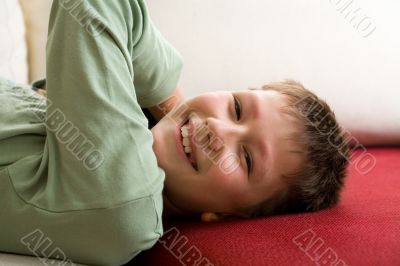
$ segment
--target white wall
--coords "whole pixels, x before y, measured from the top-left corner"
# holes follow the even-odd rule
[[[330,103],[342,124],[353,132],[362,131],[386,137],[397,135],[400,141],[400,39],[399,35],[400,17],[400,2],[395,0],[373,1],[331,0],[300,0],[296,1],[284,0],[279,1],[265,0],[148,0],[148,4],[153,21],[166,38],[181,52],[185,60],[180,85],[188,98],[205,91],[224,89],[244,89],[250,87],[259,87],[265,83],[286,78],[296,79]]]

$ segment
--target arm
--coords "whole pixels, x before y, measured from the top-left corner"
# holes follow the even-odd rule
[[[100,264],[121,265],[143,250],[151,247],[162,234],[162,191],[165,174],[157,164],[157,159],[152,148],[153,138],[138,100],[142,101],[143,107],[156,105],[170,96],[176,85],[180,70],[180,63],[149,22],[144,2],[139,0],[123,1],[104,1],[86,0],[77,5],[85,16],[84,22],[78,21],[62,1],[54,1],[50,18],[46,55],[46,95],[48,102],[46,112],[46,138],[43,158],[47,164],[41,163],[47,174],[40,181],[41,189],[37,189],[32,204],[47,204],[56,212],[49,214],[49,226],[61,212],[73,210],[78,219],[69,216],[60,224],[68,229],[58,231],[59,243],[76,243],[66,246],[70,259],[79,258],[86,264]],[[92,246],[95,253],[82,255],[80,251],[87,245]],[[99,34],[93,34],[93,29],[100,29]],[[78,236],[86,238],[80,242]],[[60,225],[54,223],[54,228]]]
[[[180,102],[184,101],[184,97],[180,88],[176,88],[173,92],[172,95],[162,102],[155,106],[151,107],[148,108],[151,114],[157,122],[159,121],[168,113]],[[46,90],[44,89],[38,89],[37,88],[36,93],[42,96],[46,97]]]
[[[184,97],[180,88],[176,88],[172,93],[171,96],[157,105],[148,108],[150,112],[157,121],[161,120],[165,115],[169,112],[180,102],[184,101]]]

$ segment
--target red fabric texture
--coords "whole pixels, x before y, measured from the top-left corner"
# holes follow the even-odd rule
[[[213,223],[204,223],[193,221],[175,221],[164,226],[165,236],[150,250],[144,252],[130,262],[139,265],[255,265],[374,265],[385,266],[400,265],[400,148],[392,147],[373,147],[365,151],[358,149],[353,152],[344,189],[340,203],[333,208],[313,213],[273,216],[247,220],[229,221]]]

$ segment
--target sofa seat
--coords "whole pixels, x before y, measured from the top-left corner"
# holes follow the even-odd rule
[[[400,147],[375,147],[368,148],[366,152],[360,149],[353,152],[345,188],[342,195],[342,201],[336,207],[310,214],[299,214],[268,217],[251,220],[233,221],[205,224],[195,221],[174,221],[164,225],[165,234],[153,249],[142,253],[132,261],[139,265],[274,265],[373,265],[385,266],[400,265]]]

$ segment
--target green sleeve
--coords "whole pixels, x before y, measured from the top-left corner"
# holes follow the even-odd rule
[[[138,21],[143,20],[142,1],[92,1],[77,1],[82,4],[74,9],[61,5],[62,1],[54,1],[51,13],[47,46],[47,96],[49,103],[47,110],[47,143],[50,159],[49,174],[59,177],[54,189],[64,191],[68,189],[77,194],[74,200],[74,206],[93,207],[116,204],[149,195],[163,187],[164,172],[157,166],[157,161],[152,149],[152,135],[147,126],[147,120],[138,102],[138,94],[133,79],[141,75],[141,71],[137,73],[131,60],[136,53],[136,46],[146,47],[146,43],[157,42],[157,36],[141,38],[142,26]],[[140,56],[133,60],[151,61],[154,65],[154,73],[158,72],[156,65],[164,65],[163,58],[153,58],[150,52],[147,58]],[[55,203],[68,209],[72,203],[61,200]],[[161,76],[168,76],[170,73],[157,73]],[[75,192],[76,187],[80,188],[81,192]],[[79,13],[84,18],[79,20]],[[69,136],[74,134],[75,138]]]
[[[139,0],[140,10],[143,14],[139,17],[143,19],[134,21],[134,24],[142,29],[141,41],[138,45],[134,46],[135,52],[132,53],[132,59],[135,76],[134,79],[139,104],[143,107],[150,107],[155,105],[166,99],[176,87],[181,72],[183,61],[182,57],[178,51],[172,47],[170,43],[165,39],[153,25],[145,5]]]

